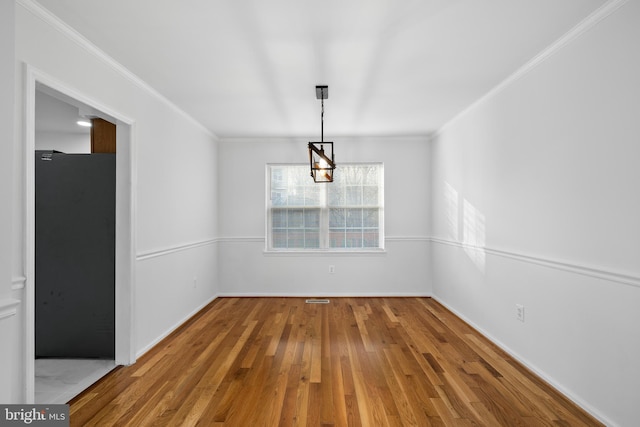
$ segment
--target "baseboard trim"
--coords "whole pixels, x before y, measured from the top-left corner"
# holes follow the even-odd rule
[[[558,383],[552,378],[546,375],[546,373],[538,368],[508,346],[451,306],[435,295],[431,297],[448,310],[450,311],[486,338],[508,354],[514,359],[543,380],[575,404],[606,425],[614,427],[618,426],[586,402]]]
[[[219,297],[218,294],[214,294],[212,297],[196,308],[189,313],[158,337],[141,349],[137,351],[136,355],[136,359],[138,359],[157,345],[163,340],[197,314],[213,301]]]
[[[427,298],[431,297],[431,293],[382,293],[378,292],[368,293],[311,293],[307,292],[303,293],[267,293],[245,292],[230,292],[228,293],[219,293],[217,297],[224,298],[249,298],[253,297],[257,298],[262,297],[271,297],[276,298],[281,297],[285,298],[289,297],[294,298],[350,298],[367,297],[374,298],[378,297],[383,298],[391,298],[395,297],[410,298]]]
[[[271,297],[275,298],[280,297],[313,298],[317,297],[328,298],[338,298],[377,297],[382,297],[427,298],[432,296],[429,294],[421,294],[411,293],[407,294],[399,293],[378,293],[348,294],[322,293],[318,294],[302,293],[232,293],[218,293],[185,316],[179,321],[143,348],[137,351],[136,356],[137,360],[157,345],[164,339],[196,315],[208,305],[215,300],[219,298],[238,298],[261,297]]]

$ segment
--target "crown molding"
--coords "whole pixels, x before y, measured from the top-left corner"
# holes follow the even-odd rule
[[[513,83],[529,73],[539,65],[591,29],[603,20],[612,14],[625,4],[629,0],[609,0],[597,9],[562,36],[531,59],[509,76],[463,110],[447,122],[431,136],[435,138],[447,128],[476,107],[478,105],[497,94]]]
[[[212,138],[218,140],[218,136],[155,89],[139,77],[133,73],[106,53],[84,36],[34,0],[16,0],[16,3],[35,16],[61,33],[86,51],[100,60],[134,85],[145,91],[166,105],[202,130]]]

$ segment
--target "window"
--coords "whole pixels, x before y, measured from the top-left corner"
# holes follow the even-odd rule
[[[309,165],[267,165],[267,250],[282,250],[375,250],[384,248],[383,221],[383,164],[341,164],[335,170],[333,183],[321,184],[314,183],[309,175]]]

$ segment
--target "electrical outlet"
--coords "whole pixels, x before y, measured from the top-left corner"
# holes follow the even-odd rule
[[[330,274],[334,274],[335,272],[335,266],[333,265],[329,265],[329,272]]]
[[[516,318],[522,322],[524,322],[524,306],[520,304],[516,304]]]
[[[193,288],[197,288],[197,276],[194,276],[193,281]]]

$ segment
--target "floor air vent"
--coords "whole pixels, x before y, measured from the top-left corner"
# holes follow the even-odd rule
[[[306,302],[308,304],[328,304],[330,303],[329,299],[306,299],[305,303]]]

